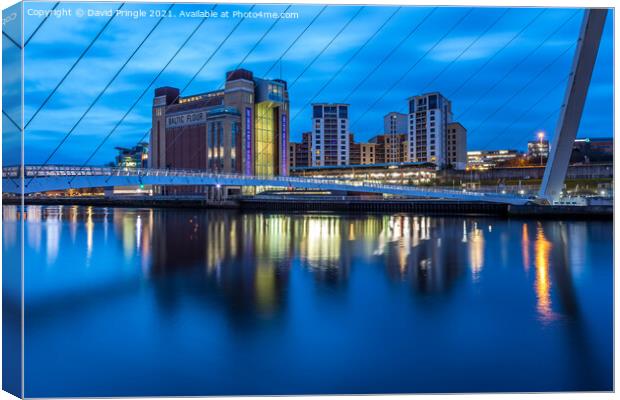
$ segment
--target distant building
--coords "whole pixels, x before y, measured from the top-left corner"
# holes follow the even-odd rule
[[[407,122],[408,118],[407,114],[396,112],[391,112],[384,116],[384,134],[407,134],[408,130],[407,126],[408,126]]]
[[[585,138],[583,139],[576,139],[574,143],[571,158],[571,163],[584,163],[609,162],[613,161],[613,138]]]
[[[115,159],[115,166],[122,168],[127,168],[131,169],[140,168],[146,168],[148,163],[148,143],[142,142],[131,148],[115,147],[118,153]]]
[[[466,141],[467,131],[459,122],[452,122],[447,125],[446,136],[445,163],[446,165],[458,170],[462,170],[466,169],[467,163],[467,149]]]
[[[405,152],[403,152],[404,147],[403,144],[406,140],[407,136],[405,133],[388,133],[375,136],[368,141],[375,144],[376,144],[376,157],[377,163],[396,163],[405,162]]]
[[[312,104],[313,108],[311,142],[311,166],[324,166],[345,165],[349,164],[350,159],[349,148],[350,143],[349,132],[349,104],[317,104]]]
[[[493,168],[500,164],[516,159],[523,154],[515,150],[476,150],[476,151],[467,151],[467,166],[471,169],[486,169]]]
[[[306,167],[311,165],[310,162],[311,132],[304,132],[302,135],[302,142],[290,142],[289,147],[289,167]]]
[[[368,180],[377,181],[381,181],[385,183],[413,185],[427,185],[436,179],[438,173],[434,164],[430,163],[411,163],[389,164],[372,164],[334,166],[312,167],[296,167],[291,169],[291,175],[321,178],[335,178],[344,177],[355,180],[363,181]]]
[[[548,140],[538,140],[534,141],[528,141],[527,146],[527,156],[534,159],[541,159],[539,158],[547,159],[549,155],[549,150],[550,148]]]
[[[361,163],[361,148],[360,143],[355,142],[353,133],[349,133],[349,165],[360,165]]]
[[[430,162],[435,164],[440,170],[450,166],[457,169],[464,169],[466,165],[466,132],[465,127],[452,125],[449,131],[450,124],[454,123],[452,119],[451,102],[437,92],[433,92],[409,98],[408,145],[408,155],[409,161],[418,162]]]
[[[377,164],[377,160],[376,153],[377,145],[374,143],[360,143],[360,164],[363,165]]]

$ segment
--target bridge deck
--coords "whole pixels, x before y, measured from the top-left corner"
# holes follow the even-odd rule
[[[409,197],[434,198],[467,201],[475,201],[508,204],[525,204],[529,202],[528,198],[508,194],[490,193],[439,188],[384,184],[379,182],[359,181],[325,178],[312,178],[289,176],[253,176],[236,174],[214,173],[191,170],[128,169],[109,167],[40,166],[30,165],[24,167],[24,180],[19,179],[20,171],[18,167],[3,167],[3,191],[9,193],[22,193],[22,187],[25,194],[58,190],[99,187],[150,185],[166,186],[173,185],[261,186],[375,193]]]

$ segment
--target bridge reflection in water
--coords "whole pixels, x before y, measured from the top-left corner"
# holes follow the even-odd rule
[[[232,211],[209,211],[27,206],[25,214],[26,276],[26,301],[32,336],[49,345],[45,325],[55,318],[71,326],[73,313],[90,313],[105,303],[123,318],[159,319],[157,336],[168,336],[175,345],[181,324],[190,313],[199,311],[198,322],[215,312],[225,319],[235,334],[259,339],[265,323],[280,334],[287,351],[304,352],[289,342],[292,337],[305,337],[310,324],[317,324],[316,333],[335,335],[329,340],[339,340],[340,327],[349,326],[352,343],[394,340],[394,344],[363,350],[378,363],[394,346],[405,352],[416,341],[425,340],[441,353],[433,357],[449,362],[489,362],[487,373],[501,374],[489,382],[472,375],[466,384],[460,379],[433,384],[433,380],[417,381],[413,388],[405,377],[393,390],[500,390],[512,389],[509,378],[489,366],[498,356],[515,367],[506,367],[505,374],[517,373],[523,364],[535,363],[537,355],[524,352],[523,346],[558,357],[531,369],[532,375],[545,366],[550,377],[532,377],[532,385],[518,390],[560,390],[564,388],[602,388],[609,382],[607,372],[611,330],[611,262],[610,223],[509,220],[482,217],[448,218],[404,214],[384,215],[257,214]],[[11,253],[18,242],[16,226],[20,215],[17,207],[3,207],[4,249]],[[139,318],[123,309],[123,300],[137,295],[142,305],[154,300],[155,309],[142,310]],[[274,362],[289,357],[274,347]],[[561,361],[564,356],[572,360],[569,374]],[[431,361],[426,356],[409,354],[410,360]],[[400,359],[390,360],[408,368],[417,368]],[[368,383],[367,390],[390,389]],[[509,340],[515,349],[497,347]],[[341,389],[346,392],[357,386],[352,382]],[[340,344],[341,357],[351,357]],[[34,370],[33,382],[43,382]],[[66,373],[69,366],[61,365],[58,370]],[[317,349],[316,357],[327,356]]]

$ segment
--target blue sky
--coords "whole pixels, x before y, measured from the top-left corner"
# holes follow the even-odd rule
[[[421,7],[402,7],[363,49],[359,49],[395,11],[394,7],[366,6],[309,68],[301,74],[358,10],[359,6],[329,6],[283,58],[282,65],[272,70],[268,77],[293,81],[302,74],[290,89],[291,115],[292,138],[297,141],[310,126],[310,107],[303,107],[325,83],[355,54],[351,61],[317,98],[316,102],[341,102],[346,98],[351,107],[352,130],[358,140],[366,140],[382,131],[382,118],[388,111],[406,111],[406,98],[422,91],[439,91],[452,100],[455,119],[469,129],[468,148],[524,148],[540,129],[552,136],[564,91],[563,80],[568,74],[583,12],[577,9],[438,8],[424,20],[433,9]],[[26,163],[42,162],[102,90],[156,23],[156,18],[138,19],[115,17],[26,130]],[[200,22],[199,18],[165,18],[49,163],[81,164],[111,130]],[[107,21],[107,17],[49,17],[25,50],[25,117],[27,121]],[[215,18],[206,21],[92,160],[91,164],[102,164],[114,159],[114,146],[131,146],[150,129],[153,88],[160,86],[184,87],[239,20]],[[613,60],[612,13],[607,20],[579,136],[608,137],[613,133]],[[236,67],[274,21],[270,19],[246,19],[183,94],[199,93],[223,87],[225,71]],[[241,65],[261,77],[323,7],[294,5],[288,10],[300,13],[298,19],[280,20]],[[118,7],[121,3],[61,3],[60,9],[110,9]],[[128,4],[123,7],[129,10],[167,9],[167,4]],[[42,19],[28,15],[25,21],[25,37],[29,37]],[[173,7],[174,12],[210,9],[211,5],[179,4]],[[287,5],[257,5],[254,11],[283,11]],[[219,5],[216,10],[247,10],[251,5]],[[26,3],[26,8],[49,9],[55,3]],[[392,55],[359,87],[360,82],[393,50]],[[394,51],[398,44],[422,20],[419,29]],[[501,51],[504,46],[534,18],[534,22]]]

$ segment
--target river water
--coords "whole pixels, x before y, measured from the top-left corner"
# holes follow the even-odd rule
[[[613,225],[606,221],[544,221],[478,217],[442,217],[408,214],[288,214],[190,210],[28,206],[25,215],[25,396],[30,397],[256,394],[359,393],[612,390]],[[19,258],[18,208],[3,207],[3,253],[6,261]]]

